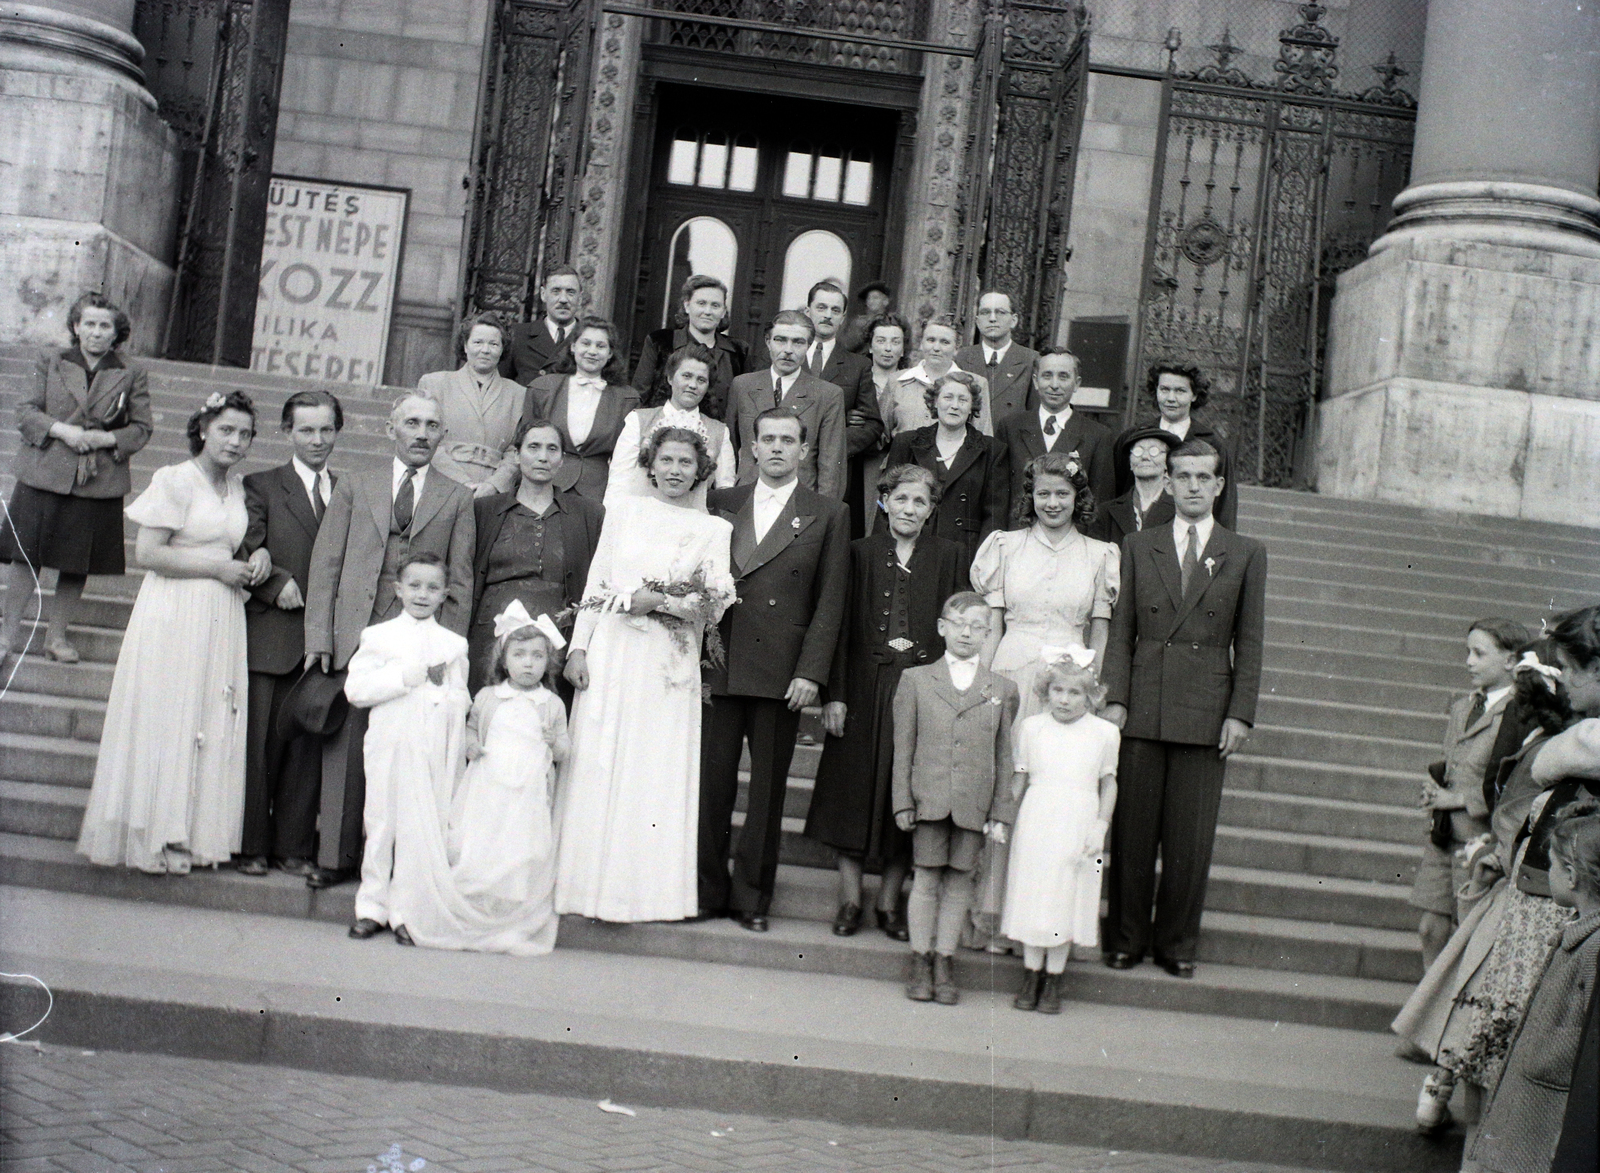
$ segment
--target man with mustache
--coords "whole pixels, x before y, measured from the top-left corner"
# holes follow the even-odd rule
[[[472,602],[475,529],[473,491],[430,468],[432,460],[445,435],[439,403],[428,395],[413,391],[395,402],[387,429],[395,444],[391,464],[379,470],[341,476],[334,488],[312,552],[305,620],[306,667],[343,673],[366,626],[392,619],[402,608],[395,591],[398,567],[411,555],[426,551],[438,555],[447,570],[447,598],[438,620],[455,633],[466,635]],[[317,869],[307,878],[311,887],[329,887],[351,877],[360,863],[365,789],[363,746],[368,711],[352,707],[341,728],[324,743]]]

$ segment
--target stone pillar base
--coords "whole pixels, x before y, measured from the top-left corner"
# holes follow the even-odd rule
[[[1600,258],[1512,245],[1401,235],[1374,256],[1341,276],[1332,312],[1326,398],[1320,409],[1318,490],[1326,495],[1600,527],[1600,349],[1591,344],[1600,329]]]
[[[99,289],[130,314],[134,331],[128,349],[147,354],[160,346],[173,274],[179,175],[178,137],[156,112],[154,101],[139,81],[142,49],[130,35],[87,18],[39,6],[10,4],[0,9],[0,310],[0,343],[67,344],[66,312],[84,290]]]

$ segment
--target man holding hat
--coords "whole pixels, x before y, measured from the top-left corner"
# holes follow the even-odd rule
[[[1119,546],[1126,535],[1170,523],[1174,515],[1174,503],[1169,490],[1166,468],[1168,452],[1182,442],[1174,435],[1158,427],[1153,426],[1134,430],[1123,437],[1121,451],[1126,466],[1117,470],[1119,479],[1130,474],[1134,483],[1127,491],[1100,504],[1096,516],[1087,531],[1089,536]]]
[[[308,877],[314,870],[315,834],[321,783],[321,739],[309,733],[292,718],[305,648],[305,607],[313,545],[333,490],[333,478],[326,466],[344,422],[339,399],[323,390],[304,390],[290,396],[283,407],[281,426],[294,448],[289,463],[245,477],[244,486],[249,523],[242,549],[246,556],[264,548],[270,555],[273,569],[267,579],[252,589],[246,602],[249,677],[244,820],[238,869],[244,875],[263,876],[272,862],[289,874]]]

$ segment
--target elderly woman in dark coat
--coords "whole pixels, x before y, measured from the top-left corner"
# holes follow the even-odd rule
[[[605,509],[598,502],[554,487],[564,460],[562,433],[547,419],[524,420],[512,440],[520,477],[516,491],[479,498],[475,503],[474,603],[469,634],[469,688],[474,692],[487,683],[494,650],[494,619],[514,598],[521,601],[531,617],[546,614],[552,617],[581,600],[594,551],[598,544]]]
[[[1006,445],[981,432],[975,423],[982,401],[978,377],[954,368],[943,375],[926,393],[927,406],[937,422],[896,436],[889,449],[887,467],[905,463],[916,464],[933,473],[941,486],[940,500],[931,523],[935,534],[961,546],[968,564],[987,535],[1005,525],[1009,499],[1009,471]]]
[[[878,481],[879,499],[885,516],[872,534],[851,543],[850,603],[846,628],[833,659],[823,720],[827,735],[804,833],[839,851],[840,905],[833,929],[836,935],[851,936],[859,927],[862,910],[862,875],[865,868],[882,869],[876,916],[878,927],[897,940],[907,940],[907,927],[897,900],[910,862],[910,836],[895,825],[891,790],[893,745],[892,704],[903,669],[934,661],[945,652],[936,624],[945,598],[968,588],[967,557],[960,545],[932,534],[924,527],[940,496],[937,476],[917,465],[892,465]]]
[[[124,361],[117,350],[132,331],[127,315],[98,292],[79,296],[67,315],[72,347],[39,357],[36,380],[16,410],[21,441],[13,468],[17,482],[0,527],[0,560],[11,562],[0,643],[0,671],[5,668],[40,570],[49,566],[60,572],[53,601],[41,599],[41,619],[47,626],[43,652],[53,660],[74,664],[81,657],[66,638],[89,574],[120,575],[125,571],[122,501],[131,490],[129,461],[151,438],[152,418],[145,371]]]

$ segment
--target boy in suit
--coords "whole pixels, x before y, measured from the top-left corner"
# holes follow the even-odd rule
[[[990,632],[990,610],[980,594],[958,591],[945,602],[937,627],[947,650],[941,661],[904,671],[893,702],[894,750],[892,781],[896,824],[912,836],[914,879],[908,907],[912,968],[906,991],[908,999],[953,1005],[960,1001],[952,970],[953,956],[973,898],[973,877],[986,833],[1004,843],[1006,826],[1014,821],[1012,727],[1020,702],[1016,684],[983,666],[979,656]]]
[[[472,601],[475,525],[473,492],[432,468],[431,459],[445,436],[438,402],[414,391],[397,400],[388,424],[395,455],[386,468],[339,477],[312,551],[305,623],[306,660],[329,672],[344,671],[356,650],[363,628],[393,618],[402,608],[394,589],[401,562],[424,550],[439,556],[447,570],[447,591],[439,621],[458,634],[466,634]],[[360,860],[364,795],[363,745],[367,710],[353,708],[339,730],[324,743],[317,869],[306,878],[311,888],[329,887],[351,877]]]
[[[343,425],[342,405],[331,393],[315,390],[296,392],[285,401],[280,424],[291,440],[294,454],[288,463],[243,478],[249,524],[241,550],[247,556],[266,549],[273,564],[268,578],[252,590],[246,603],[249,673],[245,802],[239,873],[264,876],[272,859],[287,873],[307,877],[314,868],[316,818],[321,778],[321,741],[305,734],[286,740],[278,733],[280,708],[300,674],[305,652],[305,606],[312,549],[334,487],[327,463]]]
[[[1451,702],[1443,749],[1442,783],[1428,776],[1423,782],[1420,806],[1431,814],[1432,824],[1415,877],[1410,903],[1420,910],[1419,935],[1425,966],[1431,965],[1450,938],[1462,912],[1455,895],[1467,878],[1460,850],[1468,841],[1490,830],[1489,809],[1483,794],[1483,779],[1513,685],[1518,652],[1530,639],[1525,626],[1505,618],[1484,618],[1473,623],[1466,635],[1467,669],[1474,691]]]
[[[746,929],[764,933],[775,884],[787,779],[802,708],[818,703],[822,682],[827,681],[843,620],[849,574],[849,520],[844,505],[800,486],[796,474],[807,448],[805,425],[786,409],[768,409],[754,418],[752,456],[760,475],[757,483],[708,493],[708,510],[732,522],[731,559],[739,596],[723,617],[719,630],[726,652],[724,666],[705,675],[711,701],[703,722],[698,851],[700,917],[731,912]],[[728,861],[741,751],[748,738],[751,760],[749,795],[745,823],[729,876]]]
[[[730,389],[726,423],[739,453],[739,485],[756,482],[759,462],[754,452],[755,424],[761,414],[772,408],[784,408],[801,421],[809,438],[797,473],[802,487],[834,500],[843,500],[847,484],[846,412],[843,393],[837,385],[821,380],[802,367],[816,331],[810,317],[799,311],[781,311],[772,319],[765,336],[771,367],[735,377]]]
[[[1137,965],[1148,950],[1173,977],[1192,978],[1226,759],[1243,745],[1255,716],[1261,674],[1267,554],[1260,542],[1232,533],[1213,518],[1212,509],[1224,487],[1218,450],[1205,440],[1189,439],[1168,454],[1168,468],[1176,515],[1172,524],[1149,528],[1124,538],[1121,561],[1122,589],[1113,610],[1102,675],[1109,702],[1102,715],[1123,730],[1118,769],[1119,797],[1112,824],[1105,963],[1119,970]],[[1154,880],[1158,852],[1163,872],[1158,892]]]

